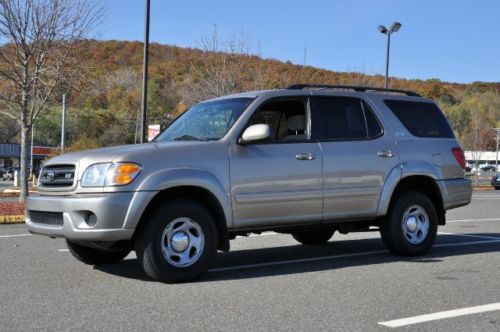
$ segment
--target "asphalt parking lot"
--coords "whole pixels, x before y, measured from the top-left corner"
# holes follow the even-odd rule
[[[377,232],[344,235],[335,234],[329,244],[321,247],[299,246],[290,236],[271,233],[233,240],[231,253],[219,253],[215,266],[203,279],[193,283],[169,285],[148,280],[138,267],[133,252],[124,262],[115,265],[87,266],[76,261],[67,250],[64,241],[29,235],[24,225],[0,225],[0,330],[169,330],[338,330],[361,331],[386,330],[479,331],[500,330],[500,192],[474,193],[472,205],[447,212],[447,226],[440,228],[437,243],[428,255],[416,258],[395,257],[385,250]],[[458,312],[445,312],[464,308]]]

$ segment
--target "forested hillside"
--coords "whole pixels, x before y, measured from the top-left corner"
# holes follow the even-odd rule
[[[193,103],[206,98],[246,90],[279,88],[294,83],[344,84],[382,86],[383,76],[369,76],[362,73],[350,73],[336,72],[269,59],[264,59],[235,44],[220,48],[216,43],[207,43],[204,50],[183,48],[154,44],[150,46],[149,123],[159,123],[163,126]],[[67,142],[75,149],[130,143],[135,142],[141,95],[142,42],[98,41],[80,41],[75,55],[83,74],[67,94],[68,117]],[[391,79],[391,87],[414,90],[425,96],[435,99],[446,114],[465,149],[492,149],[494,145],[493,133],[489,129],[500,124],[500,83],[481,83],[465,84],[447,83],[436,80],[417,80]],[[35,144],[59,145],[61,107],[55,103],[35,123]],[[16,141],[16,125],[4,116],[0,122],[0,141]]]

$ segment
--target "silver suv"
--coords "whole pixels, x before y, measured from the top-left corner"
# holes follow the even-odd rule
[[[228,251],[230,240],[236,237],[266,231],[289,233],[303,245],[321,245],[326,243],[336,231],[343,233],[379,228],[384,243],[391,252],[401,255],[420,255],[428,251],[436,237],[438,225],[445,225],[445,211],[470,203],[472,190],[470,181],[464,178],[465,161],[463,153],[446,119],[434,102],[410,91],[348,86],[294,85],[285,89],[249,92],[210,100],[196,105],[176,119],[152,143],[112,147],[63,155],[49,160],[41,171],[38,195],[29,197],[26,206],[26,222],[31,232],[52,237],[64,237],[71,252],[79,260],[88,264],[119,263],[132,249],[136,252],[139,264],[151,278],[167,282],[187,281],[199,277],[209,268],[219,250]]]

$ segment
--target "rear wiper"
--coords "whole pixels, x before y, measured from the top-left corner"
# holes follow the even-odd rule
[[[172,140],[174,141],[206,141],[206,139],[199,138],[189,135],[182,135],[184,136],[177,137]]]

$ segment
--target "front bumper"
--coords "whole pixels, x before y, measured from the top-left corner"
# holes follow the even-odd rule
[[[447,210],[467,205],[471,202],[472,196],[472,183],[469,179],[462,178],[458,179],[449,179],[437,181],[441,191],[444,206],[445,210]]]
[[[26,223],[31,233],[55,237],[61,237],[74,240],[97,241],[109,241],[128,240],[132,238],[136,226],[143,212],[150,200],[154,196],[155,192],[120,192],[118,193],[88,194],[76,194],[68,196],[44,195],[29,196],[26,201]],[[37,219],[32,211],[47,213],[62,213],[62,223],[57,225],[44,223]],[[95,225],[90,225],[86,221],[90,213],[95,215]]]

